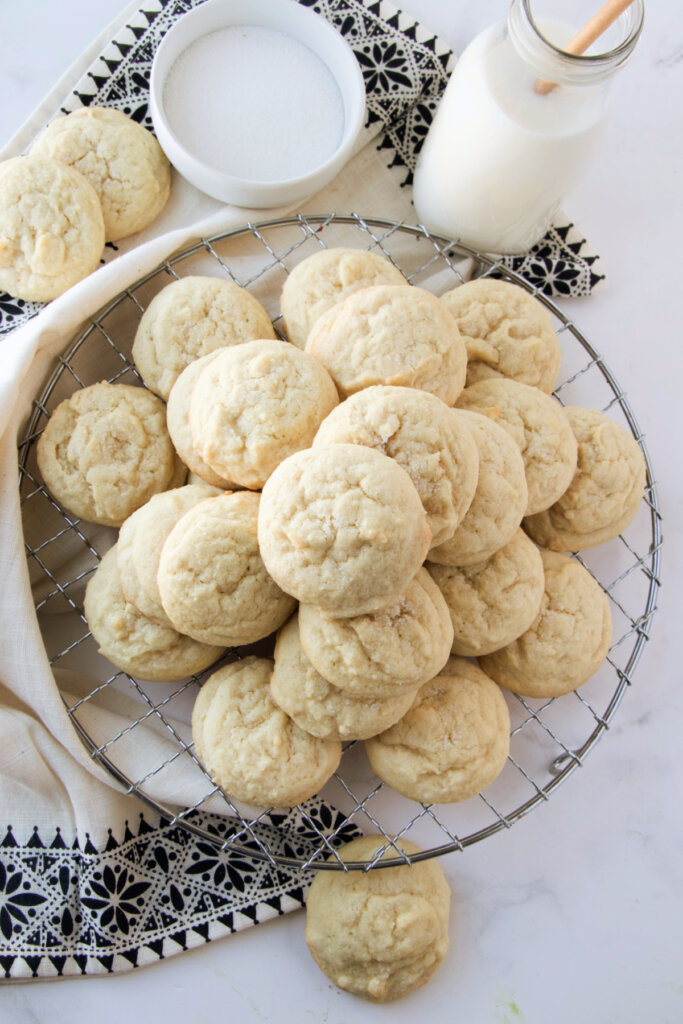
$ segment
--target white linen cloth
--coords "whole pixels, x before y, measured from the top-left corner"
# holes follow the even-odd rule
[[[17,478],[17,440],[54,359],[92,314],[172,253],[199,238],[264,219],[265,213],[228,207],[204,196],[174,173],[170,202],[150,228],[121,245],[110,261],[8,335],[0,343],[0,574],[0,799],[7,831],[0,830],[0,954],[6,977],[35,977],[129,969],[303,904],[306,879],[294,870],[275,873],[268,865],[232,862],[147,810],[89,756],[70,721],[47,657],[35,612],[23,542]],[[400,120],[370,102],[370,124],[359,141],[356,154],[333,183],[301,207],[311,212],[357,212],[411,223],[414,217],[406,181],[405,138],[399,139]],[[404,87],[403,104],[409,114],[417,97],[434,100],[444,85],[453,57],[427,30],[398,14],[389,4],[354,1],[358,9],[404,41],[416,76]],[[93,75],[82,77],[103,45],[98,39],[0,155],[1,160],[22,152],[58,106],[69,110],[96,93]],[[172,757],[176,743],[153,716],[136,730],[135,740],[117,744],[117,763],[132,779]],[[165,804],[191,807],[203,796],[202,780],[183,772],[179,766],[151,777],[146,787],[150,795]],[[125,729],[132,709],[106,690],[86,705],[90,729],[107,737]],[[200,865],[215,902],[231,888],[234,901],[184,918],[178,880],[183,870],[198,883]],[[150,27],[149,11],[169,14],[170,0],[157,0],[141,12],[131,5],[112,37],[133,43]],[[91,678],[58,672],[58,682],[70,705],[92,687]],[[139,903],[160,907],[164,899],[174,923],[164,925],[159,916],[145,932]],[[169,881],[170,852],[186,865]],[[370,93],[381,99],[382,83],[365,76]],[[338,3],[328,0],[318,6],[333,21]],[[207,894],[194,891],[195,910]],[[300,819],[288,823],[303,835]],[[288,820],[273,819],[286,831]],[[157,866],[148,859],[153,846]],[[381,145],[371,141],[382,131]],[[266,896],[254,899],[259,886]],[[325,825],[333,811],[322,814]]]

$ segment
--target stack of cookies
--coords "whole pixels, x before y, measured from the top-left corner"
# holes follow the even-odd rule
[[[170,166],[158,142],[150,132],[118,110],[86,106],[66,116],[55,118],[38,138],[27,155],[0,162],[0,289],[17,298],[39,302],[49,302],[97,268],[105,241],[115,242],[143,230],[163,209],[170,192]]]
[[[99,383],[59,405],[39,442],[39,462],[46,484],[67,510],[122,531],[87,587],[85,614],[102,653],[119,668],[145,679],[177,679],[202,670],[231,648],[244,647],[277,632],[272,659],[247,654],[215,670],[198,693],[192,722],[196,753],[229,797],[261,806],[294,804],[316,793],[336,769],[345,740],[362,740],[374,772],[398,793],[427,804],[465,801],[495,780],[509,755],[510,718],[501,687],[528,697],[551,698],[580,687],[601,665],[612,641],[607,595],[578,561],[564,554],[614,538],[634,517],[644,487],[644,461],[634,438],[598,411],[563,408],[551,395],[559,371],[560,347],[547,311],[523,289],[491,278],[465,284],[439,298],[406,282],[392,263],[366,251],[334,248],[302,261],[288,277],[280,302],[290,344],[277,339],[267,312],[248,291],[219,278],[187,277],[159,292],[140,321],[132,354],[146,389]]]

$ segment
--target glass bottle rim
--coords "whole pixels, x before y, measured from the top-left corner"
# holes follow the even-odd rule
[[[571,77],[577,73],[582,80],[596,80],[610,74],[628,60],[642,32],[644,20],[644,0],[635,0],[620,16],[619,20],[625,17],[631,21],[628,32],[618,45],[611,49],[600,53],[575,55],[569,53],[547,39],[537,24],[531,9],[533,0],[513,0],[510,10],[509,24],[513,19],[531,31],[534,37],[525,39],[525,48],[530,56],[536,57],[540,63],[550,60],[559,63],[561,69]],[[522,14],[521,18],[514,19],[515,6]]]

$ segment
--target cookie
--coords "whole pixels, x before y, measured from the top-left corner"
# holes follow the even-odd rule
[[[280,341],[258,340],[225,349],[203,369],[192,391],[190,403],[190,425],[194,447],[202,458],[217,474],[249,488],[260,489],[273,471],[285,458],[297,451],[309,447],[322,420],[338,403],[337,392],[329,374],[315,359],[291,345]]]
[[[643,494],[646,476],[645,460],[639,444],[628,431],[598,411],[576,407],[566,407],[566,413],[578,443],[578,455],[576,473],[562,496],[548,509],[525,519],[524,528],[538,544],[556,551],[577,551],[597,546],[618,536],[631,522],[637,513]]]
[[[449,407],[430,393],[411,388],[376,385],[353,395],[333,410],[320,426],[312,447],[326,446],[332,443],[352,443],[371,447],[394,459],[408,472],[419,494],[426,512],[434,546],[450,538],[466,512],[475,492],[478,473],[478,452],[472,435],[463,420],[453,415]]]
[[[490,419],[477,413],[457,410],[452,415],[464,417],[477,445],[479,457],[479,472],[476,490],[468,510],[452,538],[441,545],[431,549],[428,556],[430,562],[448,565],[472,565],[488,559],[511,539],[521,522],[528,499],[528,494],[523,461],[518,447],[507,432]]]
[[[295,805],[315,795],[335,771],[341,758],[340,741],[315,738],[298,727],[271,699],[269,683],[273,668],[273,661],[251,656],[222,667],[209,677],[198,694],[192,714],[192,733],[196,752],[214,781],[233,798],[263,807]]]
[[[388,260],[376,253],[363,250],[339,247],[318,252],[299,263],[288,276],[281,295],[281,308],[288,339],[299,348],[303,349],[311,328],[316,320],[330,308],[361,288],[383,284],[402,285],[406,283],[403,274]]]
[[[448,607],[439,589],[425,569],[421,568],[396,600],[375,612],[348,618],[334,618],[312,605],[300,604],[298,617],[301,642],[307,656],[320,674],[333,685],[354,696],[370,698],[388,698],[406,688],[411,690],[432,678],[441,670],[449,657],[453,635]]]
[[[0,289],[19,299],[45,303],[60,295],[98,267],[105,239],[102,211],[95,190],[81,174],[55,160],[22,155],[0,164]]]
[[[468,566],[429,565],[429,572],[444,598],[449,611],[454,634],[451,650],[453,654],[465,657],[475,657],[492,652],[506,645],[527,630],[539,612],[544,590],[543,565],[540,552],[519,528],[513,538],[486,561]]]
[[[263,488],[258,527],[259,544],[266,568],[283,589],[303,603],[314,604],[334,616],[354,616],[377,610],[398,598],[423,563],[431,537],[420,498],[408,474],[395,461],[371,449],[355,445],[333,445],[325,448],[302,450],[281,463]]]
[[[165,407],[161,401],[143,388],[100,382],[77,391],[57,406],[39,440],[37,448],[38,465],[46,485],[55,498],[69,510],[84,520],[110,526],[118,526],[156,493],[183,484],[187,471],[176,455],[166,428]]]
[[[510,719],[506,702],[500,688],[477,666],[461,658],[451,658],[440,674],[421,688],[409,712],[397,724],[364,743],[373,772],[395,791],[415,801],[438,804],[464,801],[475,795],[492,783],[503,769],[509,752]]]
[[[104,556],[86,588],[84,614],[100,653],[119,669],[137,678],[162,682],[177,681],[203,671],[220,658],[224,652],[224,647],[204,644],[182,635],[170,627],[156,624],[126,600],[121,589],[117,561],[116,544]]]
[[[311,329],[305,350],[322,362],[334,380],[342,399],[365,388],[378,384],[406,386],[431,392],[452,407],[464,386],[467,354],[457,326],[447,307],[433,294],[417,287],[382,285],[358,290],[319,318]]]
[[[467,349],[467,387],[493,377],[511,378],[550,394],[555,386],[560,368],[561,350],[550,315],[543,305],[520,286],[491,278],[483,278],[462,285],[442,295],[441,300],[454,316]]]
[[[577,443],[565,410],[558,402],[538,389],[509,379],[492,378],[467,387],[458,398],[457,407],[486,415],[506,430],[519,446],[524,463],[528,492],[528,501],[525,515],[534,514],[550,507],[567,489],[575,473],[577,462]]]
[[[317,966],[340,988],[375,1002],[383,1002],[401,997],[427,983],[443,960],[448,948],[450,889],[441,868],[434,858],[408,865],[365,871],[318,871],[308,893],[306,908],[306,941]],[[385,836],[371,835],[355,839],[343,847],[339,855],[344,862],[372,862],[386,842]],[[409,855],[421,852],[418,847],[403,838],[394,840],[395,846]],[[381,859],[391,859],[401,856],[390,844]]]
[[[541,551],[545,580],[544,596],[539,613],[528,630],[507,646],[480,659],[481,667],[500,685],[521,695],[534,698],[553,698],[575,690],[589,679],[605,660],[611,643],[612,623],[608,598],[598,583],[579,562],[565,555],[550,551]]]
[[[190,471],[203,481],[217,488],[232,490],[239,488],[233,482],[225,479],[211,469],[201,458],[194,447],[189,419],[189,413],[192,391],[200,374],[222,349],[218,349],[192,362],[180,373],[170,391],[166,408],[167,426],[170,437],[180,458]]]
[[[296,602],[280,589],[266,571],[259,553],[257,537],[257,524],[260,495],[243,491],[206,499],[195,505],[180,518],[170,531],[161,551],[157,580],[162,606],[173,626],[181,632],[203,642],[235,646],[249,644],[271,634],[291,615]]]
[[[53,120],[33,144],[30,151],[32,157],[51,158],[69,166],[82,174],[94,188],[102,208],[105,236],[108,241],[117,241],[142,230],[150,224],[162,210],[170,194],[170,165],[156,138],[141,125],[118,110],[89,106]]]
[[[185,486],[156,494],[143,506],[126,519],[121,528],[118,541],[118,565],[121,587],[125,598],[151,620],[162,625],[172,625],[162,607],[157,578],[162,547],[174,526],[185,513],[196,504],[220,493],[217,489],[203,483],[198,486]]]
[[[266,310],[250,292],[226,279],[206,276],[190,276],[175,281],[163,288],[150,302],[139,323],[132,349],[133,360],[147,386],[165,400],[179,374],[193,361],[216,349],[262,338],[273,340],[276,336]]]
[[[270,682],[272,699],[304,730],[314,736],[344,741],[372,736],[398,721],[410,707],[418,687],[395,688],[394,695],[385,698],[365,697],[338,689],[320,675],[306,656],[300,641],[298,616],[294,615],[279,631],[274,653],[275,667]]]

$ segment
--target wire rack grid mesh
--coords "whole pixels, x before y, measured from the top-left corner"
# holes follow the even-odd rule
[[[54,407],[77,389],[103,379],[142,385],[130,354],[138,321],[153,296],[172,280],[192,274],[220,274],[254,293],[269,311],[278,335],[285,337],[277,299],[287,275],[298,262],[322,248],[347,245],[380,253],[398,266],[410,282],[440,294],[472,277],[496,275],[523,287],[548,308],[563,346],[563,365],[555,395],[561,403],[597,407],[622,423],[640,443],[647,464],[647,485],[638,517],[619,539],[576,556],[595,577],[610,599],[615,636],[605,665],[581,690],[558,699],[541,701],[506,694],[512,721],[510,754],[504,771],[486,792],[459,805],[422,805],[398,796],[372,774],[360,743],[346,743],[339,770],[321,793],[363,831],[379,832],[384,838],[371,866],[391,866],[463,849],[510,826],[549,797],[577,768],[610,724],[649,637],[659,584],[661,521],[651,464],[635,415],[612,372],[578,327],[550,300],[515,273],[461,245],[429,234],[421,227],[351,215],[299,216],[264,222],[198,242],[169,259],[114,298],[94,316],[60,356],[35,403],[18,455],[26,550],[38,617],[48,657],[61,685],[68,715],[93,759],[103,766],[126,792],[135,794],[169,820],[197,833],[213,845],[292,866],[337,869],[369,868],[367,864],[343,863],[333,845],[334,833],[304,804],[298,808],[302,830],[314,840],[306,848],[290,844],[273,851],[272,826],[263,821],[265,812],[239,805],[212,780],[195,754],[188,722],[194,695],[207,673],[176,684],[149,684],[116,670],[98,654],[83,613],[84,586],[116,537],[115,531],[80,521],[51,498],[37,471],[35,445]],[[164,744],[164,754],[141,769],[138,743],[133,773],[129,753],[141,726],[151,727]],[[220,839],[206,829],[195,811],[216,810],[230,816],[231,826]],[[161,780],[164,793],[178,779],[180,793],[190,772],[193,798],[180,808],[158,795]],[[423,851],[409,857],[397,844],[398,837],[410,837]],[[73,678],[85,672],[89,682],[74,693]]]

